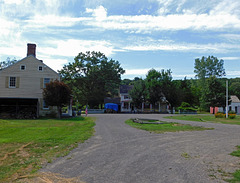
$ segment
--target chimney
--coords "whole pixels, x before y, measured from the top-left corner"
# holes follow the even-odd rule
[[[31,55],[35,57],[36,57],[36,44],[34,44],[28,43],[27,46],[28,47],[27,50],[27,56]]]

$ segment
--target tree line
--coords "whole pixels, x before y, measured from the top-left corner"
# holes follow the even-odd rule
[[[102,108],[103,106],[105,97],[114,97],[118,96],[120,85],[133,85],[133,88],[130,93],[134,106],[140,108],[143,101],[153,104],[166,100],[171,104],[171,108],[180,106],[183,102],[187,103],[191,106],[203,110],[208,111],[210,106],[225,106],[226,97],[225,99],[226,82],[224,65],[224,61],[212,56],[204,57],[195,59],[194,71],[196,75],[194,79],[187,79],[186,77],[182,80],[173,80],[172,75],[172,71],[169,69],[165,70],[163,69],[159,71],[154,69],[149,70],[145,79],[136,77],[132,80],[128,79],[121,80],[121,75],[125,73],[125,71],[117,60],[108,59],[102,52],[94,52],[79,53],[74,59],[74,61],[67,64],[60,70],[58,71],[61,76],[61,81],[67,85],[71,91],[67,92],[72,96],[74,104],[80,105],[81,106],[88,105],[92,108]],[[233,79],[229,79],[229,95],[237,95],[240,99],[240,78],[235,78]],[[15,58],[12,60],[8,58],[7,61],[0,62],[0,70],[16,62]],[[64,102],[58,106],[62,107],[69,99],[69,95]],[[53,103],[45,97],[47,104],[51,106]],[[60,85],[65,87],[65,85],[58,83]],[[44,93],[48,93],[45,89]],[[56,88],[57,83],[55,83]]]

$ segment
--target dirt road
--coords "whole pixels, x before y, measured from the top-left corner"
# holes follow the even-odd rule
[[[165,183],[196,183],[223,182],[222,173],[232,171],[239,167],[240,170],[239,162],[239,158],[228,155],[234,150],[236,145],[240,145],[240,125],[231,125],[182,121],[173,120],[162,118],[166,115],[154,114],[100,114],[98,115],[89,115],[97,118],[95,130],[96,130],[95,136],[90,139],[71,152],[68,156],[58,159],[41,170],[47,172],[60,173],[67,177],[80,177],[81,180],[90,183],[156,183],[160,182]],[[132,117],[155,119],[161,119],[167,121],[172,121],[194,125],[215,128],[212,130],[155,134],[133,128],[125,124],[124,121]]]

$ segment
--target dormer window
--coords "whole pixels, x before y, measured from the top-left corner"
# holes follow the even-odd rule
[[[21,65],[20,68],[20,70],[26,70],[26,66],[25,65]]]
[[[39,66],[38,69],[39,71],[43,71],[43,66]]]

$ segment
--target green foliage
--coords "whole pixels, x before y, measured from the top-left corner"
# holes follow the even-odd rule
[[[10,153],[7,158],[1,161],[0,168],[0,182],[12,182],[11,177],[15,174],[14,178],[16,178],[16,171],[19,176],[28,174],[32,172],[36,172],[41,166],[41,165],[47,161],[51,162],[53,158],[60,156],[65,155],[72,149],[77,146],[79,142],[83,142],[92,136],[94,132],[94,128],[93,128],[95,124],[91,118],[85,118],[79,117],[77,118],[71,118],[59,120],[55,119],[48,119],[26,120],[0,120],[0,157],[3,158],[6,154]],[[19,151],[15,151],[24,146],[24,149],[20,152],[24,152],[23,156]],[[33,167],[31,168],[25,170],[26,167]]]
[[[215,116],[213,115],[179,115],[175,116],[171,116],[167,117],[166,118],[182,120],[190,121],[205,122],[221,123],[226,124],[231,124],[240,125],[240,116],[236,116],[234,119],[224,118],[215,118]]]
[[[64,83],[57,80],[53,81],[49,82],[51,83],[46,84],[46,88],[43,89],[43,98],[45,101],[47,105],[52,106],[57,106],[58,108],[58,117],[60,117],[60,113],[61,107],[62,107],[67,104],[69,104],[71,97],[71,91],[69,87],[65,84]]]
[[[226,180],[231,183],[235,183],[240,182],[240,170],[236,170],[232,175],[233,175],[233,178],[229,180]],[[232,152],[230,155],[238,157],[240,157],[240,146],[237,146],[237,150]]]
[[[177,123],[170,123],[164,122],[164,124],[144,124],[136,123],[131,120],[126,120],[125,123],[135,128],[152,132],[157,133],[173,132],[184,131],[194,131],[207,130],[211,128],[206,128],[198,126],[194,126],[181,124]]]
[[[225,118],[227,116],[222,112],[219,112],[215,113],[215,118]]]
[[[236,95],[239,99],[240,97],[240,78],[236,78],[232,79],[229,79],[229,91],[230,95]]]
[[[148,73],[146,77],[146,86],[148,94],[148,101],[153,104],[154,104],[160,101],[166,101],[166,100],[170,103],[172,107],[177,106],[179,103],[178,92],[177,87],[178,89],[176,82],[175,84],[172,80],[171,70],[166,70],[166,72],[163,68],[161,71],[154,70],[156,69],[151,69]]]
[[[225,70],[223,67],[224,61],[222,60],[218,60],[217,57],[212,56],[206,57],[203,56],[200,60],[199,58],[195,59],[194,73],[195,71],[196,75],[195,77],[199,79],[198,82],[201,94],[200,95],[199,102],[200,100],[200,106],[202,110],[208,110],[209,108],[209,104],[217,101],[217,99],[213,98],[213,101],[208,101],[209,99],[210,98],[206,95],[215,95],[214,90],[215,92],[217,86],[214,86],[214,87],[213,91],[209,91],[209,86],[208,85],[212,84],[216,80],[206,83],[206,78],[213,77],[217,77],[215,78],[221,77],[225,75]],[[211,97],[210,100],[212,99]]]
[[[196,111],[198,110],[192,107],[191,106],[190,104],[186,102],[182,102],[181,106],[178,108],[179,110],[184,111]]]
[[[93,51],[93,52],[80,53],[75,57],[74,62],[64,66],[62,70],[59,71],[64,82],[66,82],[71,87],[75,101],[77,101],[82,104],[88,104],[92,108],[99,105],[99,104],[103,104],[105,96],[113,96],[118,94],[119,85],[121,81],[121,74],[124,74],[124,71],[119,62],[111,59],[110,60],[102,53]]]
[[[226,102],[225,95],[225,83],[221,82],[216,76],[210,76],[206,81],[206,85],[207,87],[205,91],[207,92],[205,93],[206,99],[206,105],[208,108],[211,107],[218,107],[225,106],[225,100]]]
[[[220,77],[225,76],[225,69],[223,67],[224,61],[222,59],[220,60],[217,59],[217,57],[211,56],[205,57],[203,56],[200,60],[199,58],[195,59],[194,73],[195,72],[196,73],[196,77],[200,79],[206,78],[212,76]]]
[[[12,65],[18,61],[15,59],[15,58],[11,60],[9,57],[8,57],[6,61],[4,61],[0,62],[0,70],[1,70],[11,65]]]
[[[138,108],[142,108],[141,107],[142,102],[146,101],[147,95],[146,84],[144,80],[140,79],[141,80],[138,80],[134,82],[134,86],[130,92],[130,95],[132,99],[133,104]]]

